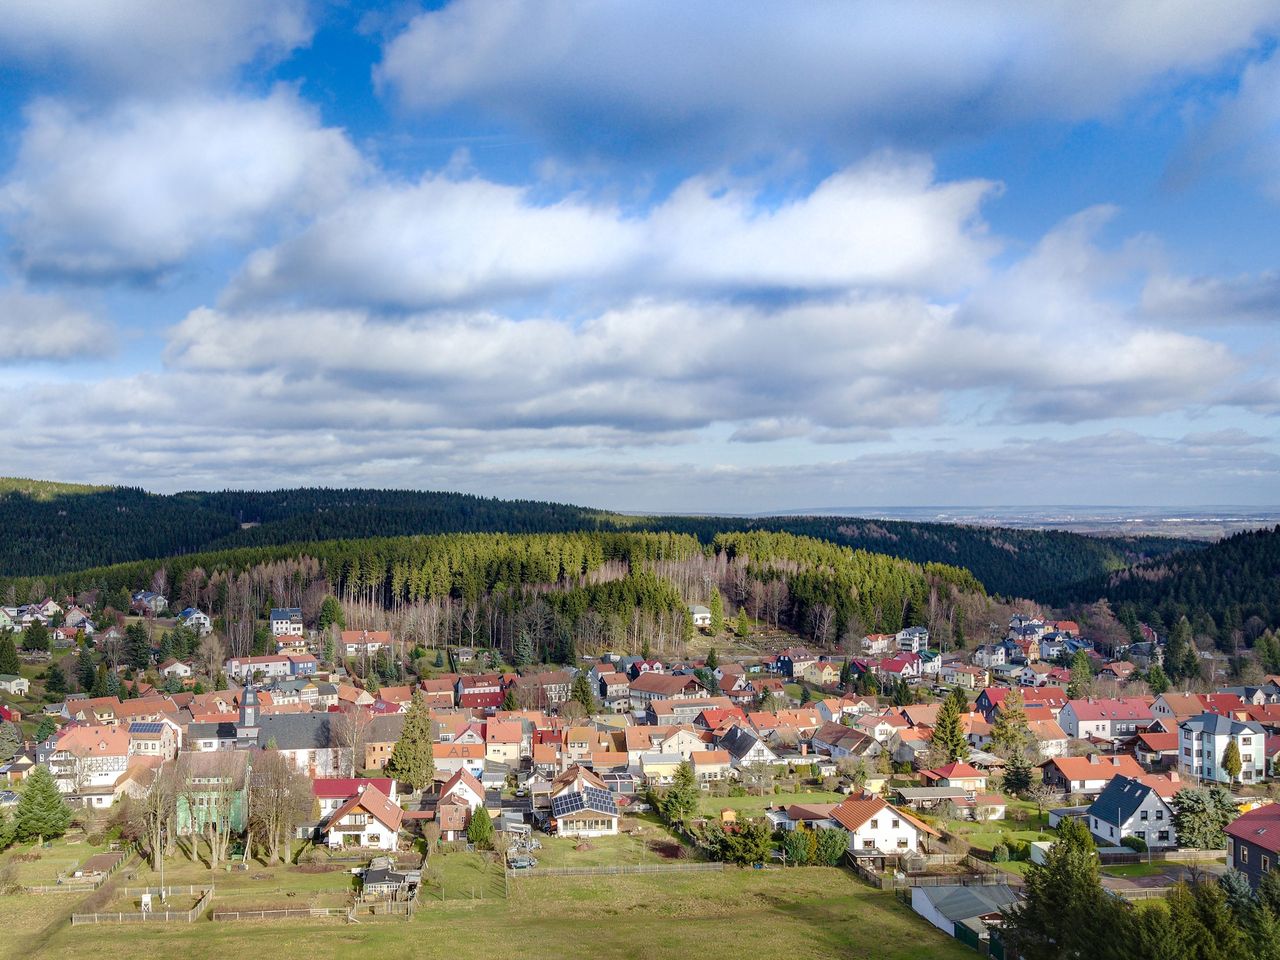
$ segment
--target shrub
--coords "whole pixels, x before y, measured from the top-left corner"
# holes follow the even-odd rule
[[[992,860],[997,863],[1004,863],[1009,861],[1010,857],[1010,851],[1008,846],[1002,842],[997,844],[993,847],[992,854]]]
[[[1138,837],[1130,835],[1122,838],[1121,845],[1130,848],[1137,852],[1142,853],[1147,852],[1148,847],[1145,841]]]
[[[741,785],[735,785],[729,789],[728,795],[731,797],[743,797],[747,796],[747,791],[745,787]]]

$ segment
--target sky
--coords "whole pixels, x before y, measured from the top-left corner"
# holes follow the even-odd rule
[[[779,4],[738,0],[458,0],[432,4],[249,0],[177,5],[166,0],[8,0],[0,39],[0,473],[166,491],[316,485],[446,489],[646,511],[758,512],[839,506],[1280,503],[1280,1],[1165,0]]]

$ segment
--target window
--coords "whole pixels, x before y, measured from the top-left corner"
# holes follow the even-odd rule
[[[1140,820],[1146,822],[1149,818],[1149,812],[1144,810],[1140,812]]]
[[[892,821],[892,826],[895,830],[900,827],[900,820],[895,817]]]
[[[868,839],[863,841],[863,849],[870,850],[875,849],[874,841]]]
[[[1270,857],[1264,854],[1261,858],[1261,870],[1265,872],[1269,871],[1270,867]]]
[[[1237,855],[1239,863],[1248,863],[1248,848],[1244,845],[1240,845],[1237,849]]]
[[[1161,830],[1158,834],[1158,839],[1163,842],[1168,842],[1170,838],[1170,832],[1167,830]]]
[[[1156,815],[1155,819],[1158,821],[1164,821],[1164,813],[1163,809],[1156,811]]]
[[[909,840],[906,838],[899,838],[897,841],[897,847],[900,849],[905,849],[909,847]]]
[[[871,819],[869,823],[869,827],[874,830],[878,828],[878,819]]]

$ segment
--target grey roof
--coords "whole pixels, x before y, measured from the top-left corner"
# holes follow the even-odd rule
[[[1007,908],[1018,900],[1018,896],[1008,885],[975,886],[949,885],[945,886],[915,888],[913,894],[917,892],[926,897],[937,911],[952,922],[959,922],[985,914],[999,912]]]
[[[377,742],[388,742],[399,739],[402,733],[406,715],[397,713],[375,716],[371,722],[366,737],[366,741]]]
[[[1184,721],[1183,726],[1194,732],[1202,732],[1217,736],[1232,736],[1248,732],[1257,735],[1263,735],[1264,731],[1261,725],[1253,721],[1243,722],[1214,713],[1205,713]]]
[[[1088,815],[1110,824],[1121,825],[1128,821],[1152,792],[1153,788],[1127,776],[1117,776],[1111,780],[1087,811]]]
[[[297,618],[301,619],[302,613],[301,608],[271,608],[270,620],[280,620]]]
[[[336,745],[330,730],[330,718],[328,713],[266,715],[258,721],[258,746],[265,748],[273,739],[278,749],[286,750],[307,749],[325,749]]]
[[[739,726],[733,726],[722,735],[719,744],[721,748],[725,749],[736,759],[740,760],[747,755],[754,746],[760,742],[759,738],[750,732]]]
[[[939,787],[912,788],[904,787],[896,790],[897,794],[905,801],[909,802],[913,801],[930,800],[963,799],[969,795],[967,791],[959,788]]]
[[[189,724],[187,732],[187,739],[210,739],[233,740],[237,739],[238,733],[236,723],[231,721],[221,721],[219,722],[197,722]]]

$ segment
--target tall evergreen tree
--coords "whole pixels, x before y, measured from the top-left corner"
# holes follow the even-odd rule
[[[1084,650],[1078,650],[1073,658],[1070,670],[1071,678],[1068,685],[1068,696],[1072,699],[1077,699],[1089,696],[1092,686],[1092,667],[1088,657]]]
[[[126,628],[125,643],[125,662],[131,666],[140,669],[148,666],[151,658],[151,649],[146,627],[140,623],[132,623]]]
[[[1233,739],[1228,741],[1222,757],[1221,764],[1223,771],[1227,773],[1233,783],[1239,778],[1243,766],[1241,753],[1237,742]]]
[[[6,631],[0,635],[0,674],[18,675],[20,671],[20,664],[12,633]]]
[[[670,824],[682,824],[697,813],[699,795],[699,791],[692,765],[687,761],[682,761],[677,767],[672,784],[660,798],[658,808],[664,820]]]
[[[467,838],[469,842],[482,849],[487,848],[492,844],[494,835],[494,827],[491,816],[483,804],[479,804],[472,813],[471,820],[467,828]]]
[[[1023,698],[1019,688],[1014,687],[1007,695],[1001,704],[992,727],[992,741],[1010,757],[1016,752],[1021,752],[1031,739]]]
[[[331,627],[341,629],[345,628],[345,614],[341,604],[337,597],[330,595],[323,600],[320,611],[317,624],[319,630],[324,631]]]
[[[718,587],[713,587],[709,603],[709,607],[711,619],[710,628],[713,636],[717,636],[724,630],[724,612],[723,601]]]
[[[88,692],[93,689],[95,682],[95,667],[93,655],[87,647],[82,647],[77,655],[76,677],[82,691]]]
[[[18,841],[42,840],[62,836],[70,825],[72,813],[59,791],[49,770],[43,766],[36,766],[26,778],[23,791],[16,810],[16,832]]]
[[[962,725],[960,712],[953,698],[948,697],[943,701],[935,722],[931,746],[932,758],[939,766],[954,761],[965,761],[969,755],[969,745]]]
[[[716,649],[713,646],[706,657],[705,666],[707,670],[715,670],[719,665]]]
[[[533,642],[527,630],[521,630],[516,639],[513,652],[515,664],[519,669],[526,669],[533,663],[535,656]]]
[[[586,672],[580,670],[575,677],[571,688],[570,699],[580,704],[587,716],[591,716],[598,711],[598,705],[590,685]]]
[[[736,633],[741,638],[746,638],[750,633],[751,627],[750,620],[744,607],[739,609],[736,625]]]
[[[420,791],[432,783],[434,772],[433,741],[429,711],[420,688],[415,688],[400,736],[385,767],[387,774],[406,784],[415,792]]]

